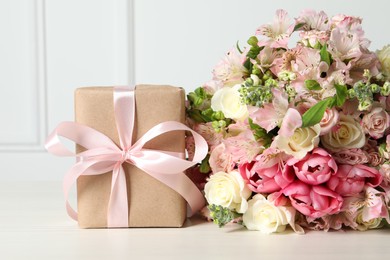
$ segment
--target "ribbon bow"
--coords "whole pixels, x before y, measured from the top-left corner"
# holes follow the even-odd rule
[[[108,227],[128,227],[128,208],[126,182],[123,163],[129,163],[134,165],[179,193],[188,203],[193,214],[206,204],[203,195],[187,176],[182,172],[199,162],[207,155],[208,147],[204,138],[183,124],[175,121],[169,121],[158,124],[145,133],[136,143],[132,144],[135,113],[135,98],[134,87],[114,87],[114,113],[120,141],[120,148],[108,137],[95,129],[73,122],[61,122],[49,136],[45,144],[46,149],[52,154],[60,156],[74,156],[79,160],[65,176],[63,186],[66,202],[67,214],[77,221],[77,213],[70,205],[68,201],[68,195],[71,187],[80,175],[97,175],[112,171],[111,193],[108,206],[107,219]],[[146,143],[156,137],[168,132],[178,130],[191,131],[195,141],[195,153],[192,161],[183,160],[181,153],[177,153],[143,148]],[[59,136],[64,137],[84,147],[86,151],[76,154],[67,149],[60,140]]]

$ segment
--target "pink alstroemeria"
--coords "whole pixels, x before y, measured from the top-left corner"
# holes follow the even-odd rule
[[[331,54],[333,59],[343,61],[355,60],[359,59],[362,54],[360,46],[359,36],[355,33],[351,34],[351,32],[343,30],[337,28],[332,30],[329,42],[328,50]]]
[[[340,212],[343,201],[343,198],[338,194],[321,185],[313,186],[306,184],[300,181],[295,181],[281,191],[282,193],[290,198],[292,206],[304,215],[314,218],[318,218],[327,215],[335,214]]]
[[[330,28],[329,27],[328,17],[324,11],[317,12],[313,10],[309,9],[306,9],[301,12],[300,16],[296,19],[296,23],[299,24],[303,24],[302,30],[303,29],[306,31],[314,30],[321,31],[326,31]]]
[[[268,46],[272,48],[287,48],[288,41],[290,36],[293,31],[295,24],[290,22],[288,14],[285,10],[278,9],[276,13],[273,24],[268,24],[260,26],[256,31],[256,35],[261,35],[267,38],[264,40],[259,40],[259,46]]]
[[[379,191],[372,187],[367,186],[364,193],[357,196],[349,197],[345,198],[344,202],[343,209],[351,213],[349,214],[355,215],[359,210],[363,210],[362,214],[362,218],[365,223],[373,219],[380,218],[385,218],[389,224],[390,223],[389,212],[386,205],[385,198],[385,194]]]
[[[268,103],[264,104],[262,108],[254,107],[249,107],[249,116],[253,121],[255,123],[259,125],[263,128],[268,132],[280,125],[287,111],[288,107],[288,98],[286,93],[277,88],[272,89],[273,97],[272,104]]]
[[[257,142],[251,130],[247,128],[247,130],[243,132],[236,136],[232,136],[222,140],[226,147],[226,151],[231,154],[233,162],[242,164],[244,163],[253,161],[256,156],[262,151],[264,150],[264,146]]]

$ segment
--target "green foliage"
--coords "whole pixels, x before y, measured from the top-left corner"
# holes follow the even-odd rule
[[[209,212],[210,210],[210,215],[213,220],[213,222],[219,226],[220,227],[222,227],[236,218],[240,216],[238,213],[234,212],[227,208],[217,205],[216,205],[213,204],[208,206]]]
[[[336,89],[336,95],[334,97],[335,101],[335,105],[341,107],[344,103],[345,102],[348,95],[348,91],[346,85],[342,85],[336,84],[334,86]]]
[[[250,118],[248,118],[248,120],[250,128],[252,131],[256,140],[256,141],[260,141],[266,148],[268,148],[272,142],[272,139],[273,135],[272,135],[265,130],[265,129],[254,123],[252,119]]]
[[[209,163],[209,161],[210,155],[207,155],[202,161],[200,165],[199,170],[202,173],[209,173],[211,170]]]
[[[304,85],[305,83],[305,87],[309,90],[320,90],[322,89],[319,83],[315,80],[305,80]]]
[[[332,100],[332,98],[328,98],[321,101],[320,101],[304,113],[302,117],[302,127],[309,127],[318,124],[321,120],[322,119],[326,109],[329,105],[329,104]]]
[[[327,50],[327,46],[328,45],[324,44],[321,49],[320,52],[321,61],[323,61],[327,63],[329,65],[330,65],[332,61],[330,53]]]

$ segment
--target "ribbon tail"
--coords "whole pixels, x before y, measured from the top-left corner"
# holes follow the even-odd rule
[[[63,190],[66,203],[66,209],[69,216],[73,219],[77,221],[78,219],[78,215],[76,211],[72,207],[69,202],[69,194],[70,190],[73,185],[81,175],[85,174],[85,172],[95,165],[95,164],[99,162],[95,160],[89,160],[91,161],[85,160],[87,161],[81,161],[75,164],[67,173],[64,178],[63,185]],[[96,172],[95,174],[99,174],[104,173],[104,171],[100,173]]]
[[[111,193],[108,206],[107,221],[107,227],[129,227],[128,218],[128,203],[127,196],[126,179],[124,170],[121,164],[119,162],[115,167],[112,174]]]
[[[187,201],[189,208],[187,212],[187,217],[191,217],[205,206],[205,200],[203,195],[193,182],[183,173],[174,174],[170,175],[153,172],[148,172],[151,176],[157,179],[174,190],[178,193]]]

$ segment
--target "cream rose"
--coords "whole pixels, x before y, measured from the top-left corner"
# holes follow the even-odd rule
[[[205,186],[205,196],[208,204],[213,205],[211,204],[222,206],[234,210],[239,213],[243,213],[247,210],[248,206],[247,199],[250,197],[251,193],[250,189],[248,188],[240,174],[236,171],[232,171],[228,173],[222,172],[218,172],[210,176],[208,181]]]
[[[309,127],[299,128],[295,129],[293,135],[289,137],[279,135],[275,137],[273,145],[274,145],[278,148],[283,151],[287,154],[291,155],[298,159],[301,159],[305,157],[307,153],[317,147],[319,142],[319,137],[321,130],[321,128],[319,124]]]
[[[277,207],[274,203],[268,200],[261,194],[256,194],[248,203],[248,210],[244,213],[243,218],[243,222],[249,230],[257,230],[264,234],[268,234],[276,232],[283,232],[288,224],[294,223],[295,209],[291,207],[287,207],[281,206]]]
[[[381,50],[377,51],[377,55],[380,62],[382,66],[382,71],[385,75],[389,77],[390,75],[390,45],[385,45]]]
[[[248,117],[249,113],[246,105],[241,102],[240,94],[238,90],[242,85],[236,85],[232,88],[228,87],[225,87],[217,91],[214,95],[211,100],[211,108],[215,111],[222,111],[226,118],[230,118],[237,121],[243,121]]]
[[[340,113],[339,121],[334,130],[331,131],[327,134],[321,136],[321,142],[325,148],[331,151],[337,151],[341,149],[359,148],[363,147],[366,141],[364,131],[360,125],[353,117]]]

